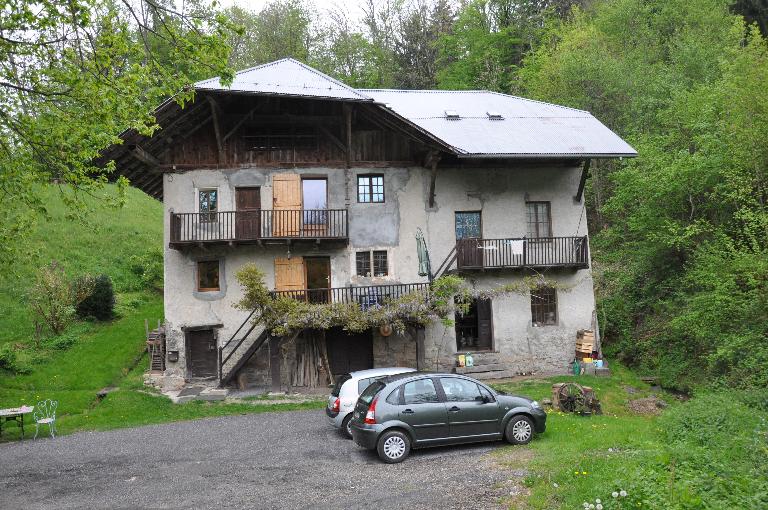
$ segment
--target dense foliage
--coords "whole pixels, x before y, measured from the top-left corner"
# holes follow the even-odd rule
[[[600,313],[609,349],[628,362],[659,372],[667,385],[684,388],[703,381],[739,386],[765,386],[768,382],[768,288],[768,212],[766,208],[768,151],[764,141],[768,136],[768,47],[763,36],[729,11],[725,0],[671,1],[618,0],[599,4],[593,11],[576,13],[569,22],[555,26],[547,35],[548,44],[529,57],[521,74],[527,90],[537,97],[590,110],[630,140],[641,154],[636,160],[619,165],[600,164],[592,186],[594,256],[599,278]]]
[[[93,318],[103,321],[112,319],[114,315],[115,295],[111,278],[107,275],[100,275],[92,279],[94,280],[90,292],[79,301],[76,308],[78,316],[85,319],[89,319]]]

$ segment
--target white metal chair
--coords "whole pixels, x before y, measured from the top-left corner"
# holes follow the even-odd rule
[[[33,418],[35,422],[36,429],[34,439],[37,438],[40,425],[48,425],[50,434],[52,438],[55,437],[56,427],[55,428],[56,414],[56,409],[58,405],[58,401],[47,399],[47,400],[38,402],[33,412]]]

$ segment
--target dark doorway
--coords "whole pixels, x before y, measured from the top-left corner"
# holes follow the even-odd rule
[[[371,332],[353,333],[348,333],[339,328],[332,328],[326,332],[326,340],[327,350],[331,372],[335,376],[355,371],[373,368],[373,350],[372,345],[373,341]]]
[[[482,237],[482,223],[480,211],[471,211],[467,212],[455,212],[455,229],[457,244],[457,258],[458,266],[462,268],[483,267],[483,251],[480,245],[480,241]]]
[[[477,299],[472,301],[466,314],[462,315],[457,313],[455,319],[455,323],[457,346],[457,351],[468,350],[475,351],[492,350],[492,344],[493,333],[492,324],[492,305],[490,299]]]
[[[217,374],[217,360],[216,343],[213,329],[188,331],[186,334],[187,352],[187,366],[188,374],[192,377],[215,377]]]
[[[236,190],[236,239],[255,239],[260,237],[260,211],[261,207],[260,200],[260,188],[256,187],[239,188],[239,186]]]
[[[329,291],[331,279],[330,268],[330,257],[305,257],[304,260],[306,271],[306,280],[308,292],[308,298],[311,303],[327,303],[330,299]]]

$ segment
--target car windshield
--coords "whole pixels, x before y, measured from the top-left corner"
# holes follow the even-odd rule
[[[360,400],[364,402],[367,405],[371,403],[376,394],[377,394],[387,385],[380,381],[375,381],[366,388],[364,392],[360,396]]]
[[[331,393],[332,397],[339,397],[341,388],[345,382],[352,378],[350,374],[345,374],[338,377],[334,386]]]

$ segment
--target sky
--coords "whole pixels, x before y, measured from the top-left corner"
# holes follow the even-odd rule
[[[347,9],[351,19],[362,17],[362,12],[360,8],[361,3],[357,0],[304,0],[305,3],[316,7],[317,12],[321,14],[330,9],[341,6]],[[269,0],[219,0],[220,4],[226,7],[236,5],[258,13],[266,5],[271,1]]]

